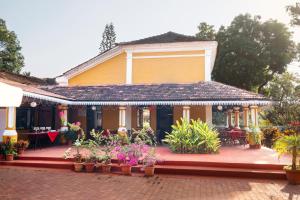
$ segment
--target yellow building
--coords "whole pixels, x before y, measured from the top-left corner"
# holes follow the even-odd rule
[[[17,128],[38,126],[49,126],[53,129],[64,128],[65,124],[59,124],[58,113],[62,115],[66,121],[73,122],[80,121],[87,133],[94,128],[116,130],[121,129],[129,130],[141,128],[147,122],[157,132],[157,136],[162,139],[165,133],[171,131],[171,125],[181,118],[192,119],[200,119],[208,123],[212,123],[212,111],[217,108],[222,111],[222,106],[229,108],[234,108],[235,121],[234,126],[239,129],[239,111],[244,111],[244,128],[248,127],[248,106],[253,105],[250,109],[254,117],[257,112],[257,105],[264,105],[270,103],[264,97],[244,90],[211,81],[211,73],[215,62],[217,47],[217,41],[200,41],[195,37],[170,32],[163,34],[129,42],[118,43],[115,47],[69,70],[55,79],[59,85],[30,87],[26,85],[18,85],[24,90],[21,108],[17,110]],[[229,109],[227,117],[227,126],[233,126],[232,122],[233,110]],[[31,103],[38,100],[36,112],[32,112]],[[50,102],[50,106],[45,106],[42,102]],[[251,120],[256,124],[257,120],[255,117]],[[33,121],[37,121],[40,123],[29,124]],[[23,124],[18,122],[21,117]]]

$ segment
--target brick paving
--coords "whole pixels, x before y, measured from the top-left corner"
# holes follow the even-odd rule
[[[186,200],[203,199],[208,200],[212,199],[221,200],[225,199],[252,200],[259,200],[263,199],[274,200],[279,200],[283,199],[292,200],[300,200],[300,186],[295,186],[287,185],[287,181],[226,178],[191,176],[179,176],[161,175],[149,178],[142,177],[141,175],[135,175],[130,177],[118,175],[106,175],[99,173],[77,173],[66,170],[44,169],[13,167],[0,167],[0,200],[30,200],[45,199],[49,200],[54,199],[74,199],[78,200],[82,199],[89,200],[97,199],[114,200],[133,200],[137,199],[156,200]]]

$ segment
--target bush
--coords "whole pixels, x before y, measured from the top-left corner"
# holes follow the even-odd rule
[[[144,144],[151,145],[156,145],[156,138],[153,129],[149,126],[151,125],[146,124],[141,130],[137,130],[133,129],[133,132],[131,138],[131,142],[138,142],[136,143],[143,142]]]
[[[173,152],[184,153],[215,153],[219,151],[220,145],[220,140],[218,137],[218,132],[207,124],[199,120],[191,120],[191,124],[186,120],[181,119],[181,122],[177,121],[176,125],[172,125],[172,132],[167,134],[163,141],[169,144],[170,147]]]

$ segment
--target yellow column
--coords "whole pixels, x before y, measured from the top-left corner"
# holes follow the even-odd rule
[[[120,106],[119,109],[119,128],[125,128],[126,130],[126,107],[124,106]]]
[[[12,142],[17,142],[16,122],[16,107],[7,107],[6,110],[6,127],[3,133],[3,142],[5,142],[7,138],[7,137],[11,137],[10,138]]]
[[[190,119],[190,106],[183,106],[183,119],[186,119],[189,123]]]
[[[241,108],[237,107],[234,107],[234,117],[235,115],[234,122],[235,122],[234,126],[236,129],[240,129],[239,124],[239,109]]]
[[[243,130],[247,130],[245,131],[249,130],[249,110],[248,106],[243,106],[243,119],[244,125],[243,126]]]
[[[250,106],[251,116],[251,120],[252,124],[254,127],[258,127],[258,106],[254,105],[255,106]]]
[[[228,128],[231,128],[232,126],[232,114],[233,110],[232,109],[228,109],[227,112],[227,120]]]

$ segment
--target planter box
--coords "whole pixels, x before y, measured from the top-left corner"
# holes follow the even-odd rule
[[[285,172],[286,170],[286,175],[289,183],[295,185],[299,185],[300,183],[300,170],[287,170],[286,168]]]

